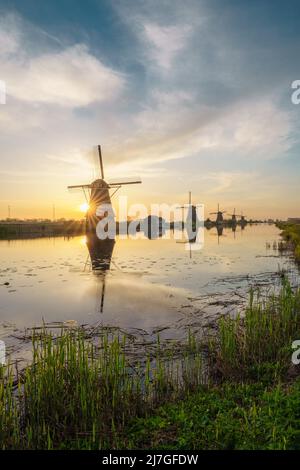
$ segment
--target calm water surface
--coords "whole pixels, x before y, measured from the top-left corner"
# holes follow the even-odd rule
[[[279,238],[279,231],[272,225],[247,226],[243,231],[239,226],[234,234],[231,229],[225,229],[219,238],[215,228],[205,231],[205,244],[202,250],[191,252],[185,249],[185,244],[172,239],[160,239],[116,240],[110,259],[100,260],[100,270],[94,272],[84,237],[0,241],[0,338],[10,337],[22,329],[47,323],[75,321],[79,324],[99,324],[115,326],[132,331],[142,331],[150,335],[160,331],[170,337],[186,334],[186,328],[207,326],[217,315],[230,311],[234,312],[241,308],[247,297],[250,286],[259,286],[263,289],[280,281],[279,270],[286,269],[295,280],[298,275],[291,259],[280,256],[275,246]]]

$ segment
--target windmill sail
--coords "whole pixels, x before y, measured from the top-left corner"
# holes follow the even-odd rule
[[[100,144],[98,147],[98,151],[101,177],[89,184],[72,185],[67,187],[70,190],[82,189],[87,199],[87,192],[89,195],[89,209],[86,215],[86,227],[87,233],[96,233],[96,228],[99,221],[100,220],[107,215],[104,209],[101,215],[101,206],[106,205],[111,205],[111,199],[121,186],[142,183],[139,177],[128,179],[116,179],[110,182],[106,182],[104,179],[104,171],[102,153]],[[109,191],[111,188],[116,189],[111,196]]]

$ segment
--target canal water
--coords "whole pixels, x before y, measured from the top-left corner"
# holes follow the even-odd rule
[[[273,225],[247,225],[243,231],[239,226],[234,233],[229,227],[219,237],[215,227],[204,232],[204,247],[198,251],[167,233],[164,238],[150,239],[141,235],[136,239],[119,239],[102,253],[89,252],[85,237],[63,238],[45,238],[25,240],[0,240],[0,338],[6,342],[9,348],[15,347],[24,330],[35,326],[60,324],[69,325],[100,325],[120,328],[134,334],[152,337],[159,332],[165,338],[180,338],[186,335],[188,329],[202,330],[213,323],[217,317],[228,312],[233,315],[242,310],[248,298],[249,289],[253,287],[265,292],[280,285],[283,271],[287,273],[294,282],[300,282],[297,269],[290,256],[282,256],[277,249],[280,238],[278,229]]]

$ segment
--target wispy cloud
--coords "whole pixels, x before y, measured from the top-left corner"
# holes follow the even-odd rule
[[[192,30],[191,26],[184,25],[161,26],[157,24],[146,22],[142,24],[143,28],[144,40],[145,40],[149,58],[153,61],[160,67],[167,70],[171,68],[173,62],[178,54],[184,50],[187,45],[189,36]]]
[[[6,79],[8,95],[18,100],[31,103],[50,104],[71,108],[84,107],[97,102],[106,102],[116,98],[123,89],[125,82],[124,76],[104,64],[97,58],[91,54],[87,45],[83,44],[75,44],[66,48],[56,46],[56,50],[32,54],[23,41],[29,33],[23,26],[22,21],[10,14],[0,24],[0,50],[2,79]],[[42,34],[40,30],[34,30],[37,37]]]

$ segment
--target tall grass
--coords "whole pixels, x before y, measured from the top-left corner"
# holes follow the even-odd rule
[[[291,345],[294,340],[300,338],[300,290],[293,291],[288,281],[284,280],[280,295],[270,295],[264,298],[251,292],[249,304],[243,316],[239,315],[235,318],[223,317],[219,322],[218,335],[211,341],[210,350],[214,363],[214,368],[222,378],[233,379],[276,380],[285,375],[291,363]]]
[[[148,358],[145,365],[139,363],[132,367],[126,356],[126,337],[102,337],[97,347],[86,340],[82,332],[64,332],[56,338],[44,331],[39,336],[33,336],[33,360],[15,384],[11,367],[1,369],[0,402],[0,448],[50,449],[55,448],[95,449],[119,447],[122,431],[130,419],[146,415],[156,406],[181,392],[190,390],[199,385],[201,378],[200,356],[192,352],[190,343],[182,361],[175,360],[170,352],[166,357],[158,344],[156,357],[152,360]]]
[[[296,261],[300,263],[300,224],[278,223],[277,225],[282,231],[281,235],[285,242],[280,245],[282,250],[290,249],[293,251]]]

